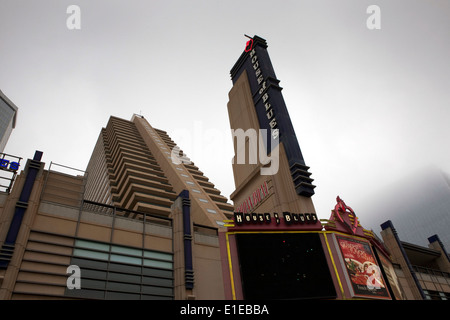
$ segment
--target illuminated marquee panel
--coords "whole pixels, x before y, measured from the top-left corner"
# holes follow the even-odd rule
[[[386,282],[383,276],[377,260],[369,242],[365,240],[339,235],[334,235],[335,246],[340,249],[339,261],[346,272],[345,277],[352,296],[357,297],[377,299],[391,299]]]
[[[320,231],[323,227],[316,214],[314,213],[296,213],[288,212],[276,213],[278,212],[270,213],[249,213],[235,212],[233,220],[226,220],[225,225],[228,229],[228,231],[274,231],[279,230],[293,231],[297,230]]]
[[[270,224],[272,221],[272,215],[269,213],[248,213],[234,212],[234,221],[236,225],[240,226],[246,224],[258,224],[265,223]],[[283,212],[282,214],[284,223],[287,225],[296,224],[311,223],[315,223],[318,221],[317,217],[315,213],[297,213]],[[273,219],[278,226],[281,222],[280,216],[278,213],[273,213]]]

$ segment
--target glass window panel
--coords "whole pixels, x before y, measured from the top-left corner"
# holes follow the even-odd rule
[[[76,297],[78,297],[88,299],[104,299],[104,295],[105,295],[104,291],[98,290],[80,289],[82,290],[72,290],[66,289],[65,294],[65,296]]]
[[[111,271],[108,275],[108,280],[118,281],[130,283],[135,283],[140,284],[141,282],[141,276],[139,275],[132,275],[120,273],[112,272]]]
[[[108,253],[97,252],[83,249],[74,248],[73,256],[79,256],[84,257],[97,259],[102,260],[108,260]]]
[[[131,255],[138,256],[142,256],[142,250],[120,246],[117,246],[113,245],[111,249],[111,252],[117,253],[121,253]]]
[[[143,271],[143,275],[154,277],[160,277],[173,279],[173,271],[171,270],[154,269],[150,268],[145,268],[144,266]]]
[[[157,268],[172,269],[172,263],[170,262],[159,261],[153,260],[144,259],[144,266],[154,267]]]
[[[146,295],[142,295],[141,298],[141,300],[173,300],[173,296],[158,296]]]
[[[148,285],[161,286],[172,287],[173,285],[173,281],[172,279],[168,279],[149,277],[145,277],[144,275],[142,283]]]
[[[124,256],[123,255],[111,254],[110,260],[115,262],[130,263],[128,264],[141,265],[142,263],[142,259],[140,258]]]
[[[173,289],[171,288],[155,287],[147,286],[143,286],[142,288],[142,292],[146,294],[162,295],[169,296],[173,295]]]
[[[91,241],[83,240],[76,240],[75,243],[75,247],[77,247],[91,249],[103,251],[109,252],[109,245],[107,244],[100,243]]]
[[[138,284],[132,284],[116,282],[108,282],[107,285],[107,290],[112,290],[128,292],[135,293],[140,293],[140,285]]]
[[[140,266],[126,265],[114,263],[110,263],[109,268],[110,271],[114,271],[123,273],[132,274],[141,274],[141,268]]]
[[[106,281],[87,279],[83,278],[83,274],[82,272],[81,279],[81,288],[86,289],[86,288],[91,289],[104,289],[105,287]]]
[[[107,268],[107,262],[91,260],[87,259],[78,258],[74,257],[71,261],[71,264],[76,265],[78,265],[82,270],[85,268],[90,268],[95,269],[106,270]]]
[[[171,254],[159,252],[149,251],[144,251],[144,258],[151,258],[156,259],[169,261],[173,261],[173,255]]]
[[[97,279],[101,279],[105,280],[106,278],[106,272],[104,271],[92,270],[84,268],[81,266],[80,266],[82,274],[81,273],[82,279],[89,278]]]
[[[127,293],[117,292],[107,292],[107,294],[106,299],[113,300],[138,300],[140,299],[140,295],[138,294]]]

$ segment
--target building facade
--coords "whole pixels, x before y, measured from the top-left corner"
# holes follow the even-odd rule
[[[1,113],[0,122],[0,153],[4,151],[7,142],[10,136],[13,129],[15,128],[18,110],[18,108],[0,89],[0,115]]]
[[[421,246],[401,240],[397,231],[392,222],[389,220],[381,225],[383,242],[391,254],[394,269],[402,289],[407,300],[450,300],[450,258],[439,236],[435,235],[428,237],[429,247]]]
[[[152,127],[145,118],[135,115],[130,121],[111,116],[106,127],[102,129],[87,168],[86,199],[97,202],[104,203],[132,210],[165,216],[169,216],[171,206],[179,193],[188,189],[192,197],[192,203],[195,223],[201,224],[216,228],[221,227],[226,216],[232,216],[233,208],[203,173],[176,145],[165,131]]]

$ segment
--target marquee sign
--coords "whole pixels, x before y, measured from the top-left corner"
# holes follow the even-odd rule
[[[279,80],[277,79],[268,54],[266,41],[258,36],[253,36],[246,44],[244,51],[230,72],[233,83],[234,84],[245,70],[246,71],[260,128],[266,130],[267,135],[263,137],[265,146],[267,146],[267,155],[278,145],[276,144],[282,142],[285,150],[294,186],[298,195],[310,197],[314,194],[314,190],[315,186],[310,183],[314,180],[310,178],[309,167],[306,166],[281,92],[282,88],[279,85]]]
[[[286,230],[321,230],[322,226],[316,214],[317,213],[296,213],[288,212],[276,213],[278,212],[270,213],[250,213],[234,212],[234,216],[233,220],[225,220],[225,227],[229,227],[229,231],[234,230],[259,230],[263,231]]]
[[[270,224],[272,220],[272,215],[269,213],[246,213],[234,212],[234,222],[239,226],[246,224],[253,223],[253,224],[260,223],[266,223]],[[301,213],[297,213],[283,212],[282,215],[284,219],[284,223],[287,225],[296,224],[311,223],[315,223],[318,221],[316,213],[307,213],[303,214]],[[280,216],[278,213],[273,213],[273,219],[278,226],[281,223]]]

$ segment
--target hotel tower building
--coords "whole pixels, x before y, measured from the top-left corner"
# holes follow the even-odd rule
[[[180,150],[165,131],[152,127],[144,117],[135,115],[130,121],[111,116],[106,127],[102,129],[87,168],[86,199],[127,209],[166,217],[170,216],[172,203],[183,190],[188,190],[191,196],[191,202],[193,219],[196,223],[215,228],[222,226],[224,218],[233,216],[233,206],[227,203],[227,198],[221,195],[219,191],[189,158]]]
[[[0,90],[0,116],[1,114],[0,121],[0,153],[4,151],[5,147],[13,129],[15,128],[17,115],[18,111],[18,107]]]

